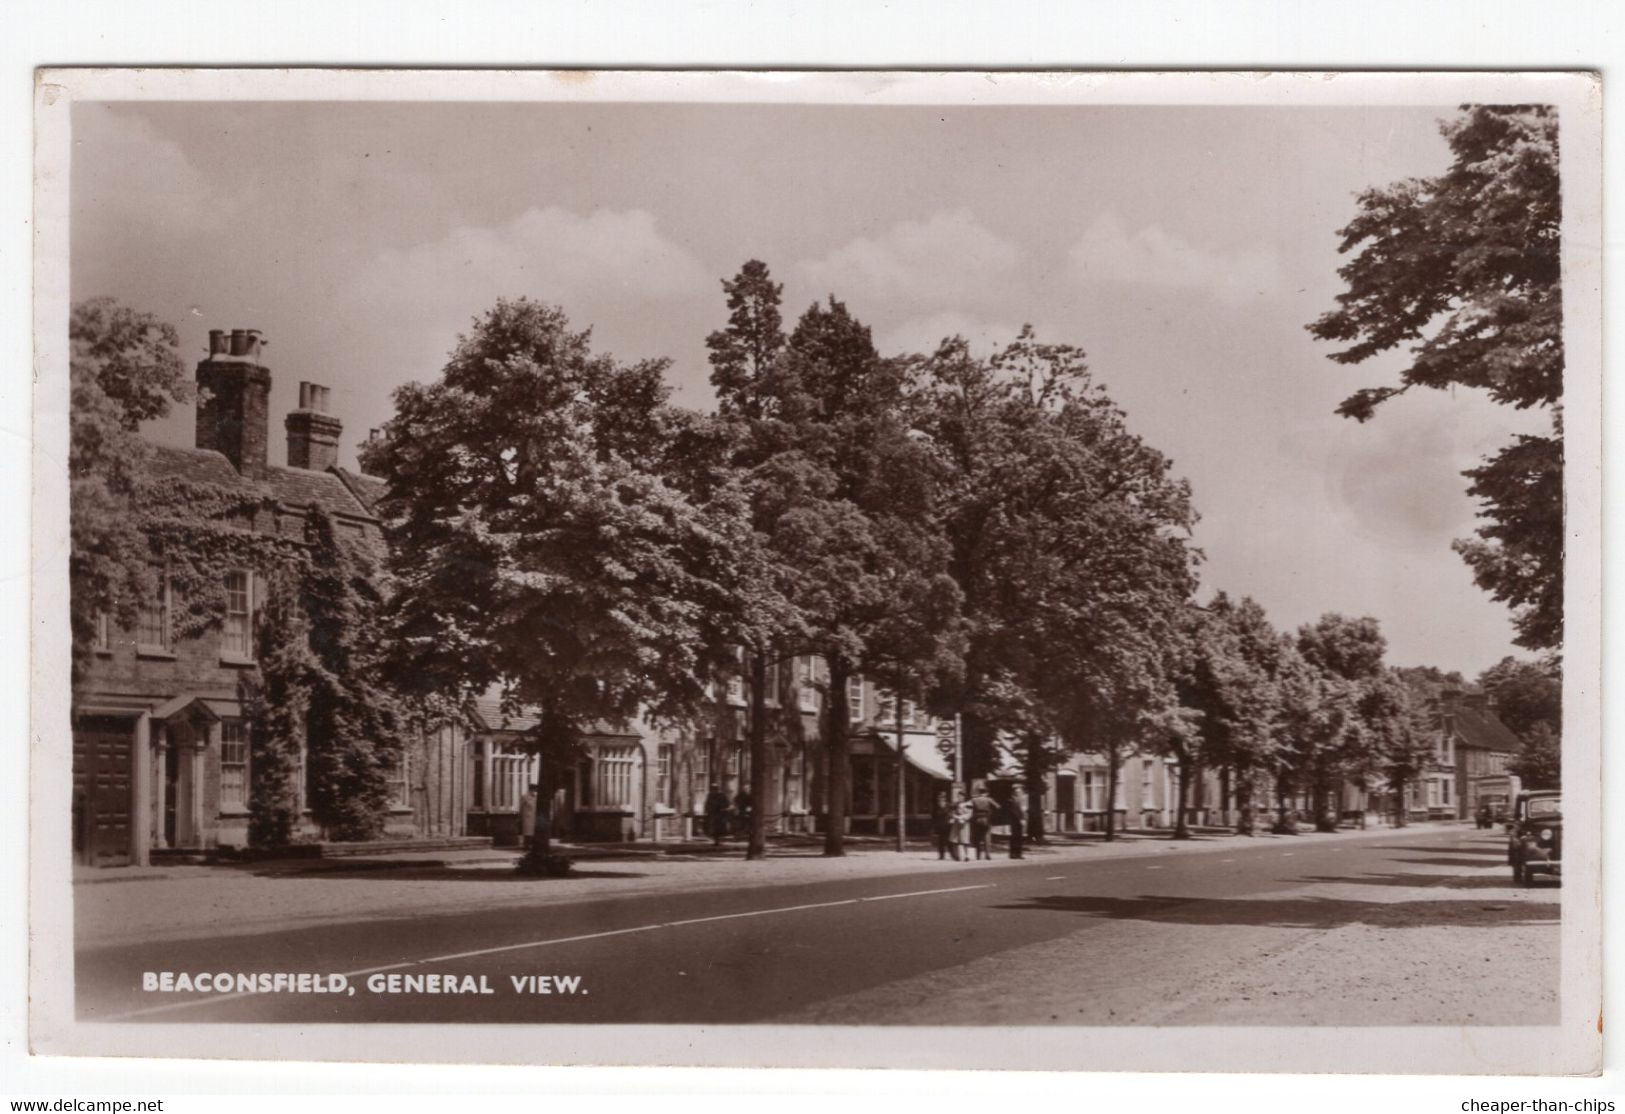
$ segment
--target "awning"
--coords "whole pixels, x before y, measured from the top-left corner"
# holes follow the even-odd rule
[[[937,748],[937,736],[933,733],[904,733],[905,746],[904,755],[907,762],[918,770],[937,780],[952,781],[953,777],[949,764]],[[894,754],[896,749],[896,733],[884,733],[877,732],[875,736],[877,743],[885,748],[888,753]]]

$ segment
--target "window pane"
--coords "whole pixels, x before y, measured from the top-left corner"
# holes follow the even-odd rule
[[[248,573],[240,571],[226,574],[227,607],[224,621],[222,648],[223,652],[242,657],[249,657],[251,630],[250,599],[250,578]]]
[[[249,779],[248,768],[249,758],[246,734],[243,723],[237,720],[226,720],[221,723],[220,782],[221,808],[239,811],[247,807]]]
[[[156,597],[139,611],[137,629],[137,643],[141,646],[168,650],[170,641],[169,600],[169,586],[165,583],[158,588]]]

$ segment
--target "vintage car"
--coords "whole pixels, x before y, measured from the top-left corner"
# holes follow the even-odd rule
[[[1561,876],[1562,819],[1560,792],[1555,790],[1522,792],[1516,797],[1509,826],[1508,860],[1512,868],[1514,881],[1520,885],[1530,885],[1535,874],[1546,874],[1556,878]]]

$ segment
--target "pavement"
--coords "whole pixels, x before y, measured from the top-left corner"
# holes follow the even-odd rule
[[[395,871],[176,880],[81,887],[76,899],[121,904],[81,911],[76,962],[79,1017],[139,1021],[428,1021],[978,1025],[1531,1025],[1557,1020],[1559,885],[1513,888],[1500,833],[1443,825],[1317,835],[1073,845],[1019,860],[945,864],[918,852],[797,860],[618,863],[565,880],[530,880],[506,871],[446,868],[434,878],[391,878]],[[324,972],[346,975],[349,993],[216,995],[143,991],[143,971]],[[401,980],[432,975],[480,993],[430,993]],[[243,925],[245,897],[286,896]],[[325,896],[332,907],[315,916],[309,895]]]

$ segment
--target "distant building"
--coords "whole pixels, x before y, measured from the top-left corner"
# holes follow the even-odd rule
[[[1521,740],[1496,716],[1487,693],[1475,687],[1465,689],[1447,686],[1439,692],[1440,751],[1451,759],[1448,766],[1440,765],[1440,780],[1449,779],[1449,790],[1441,789],[1441,795],[1447,793],[1454,799],[1436,806],[1430,792],[1429,815],[1437,808],[1455,818],[1468,818],[1475,815],[1481,797],[1493,794],[1504,795],[1509,766],[1521,751]]]

